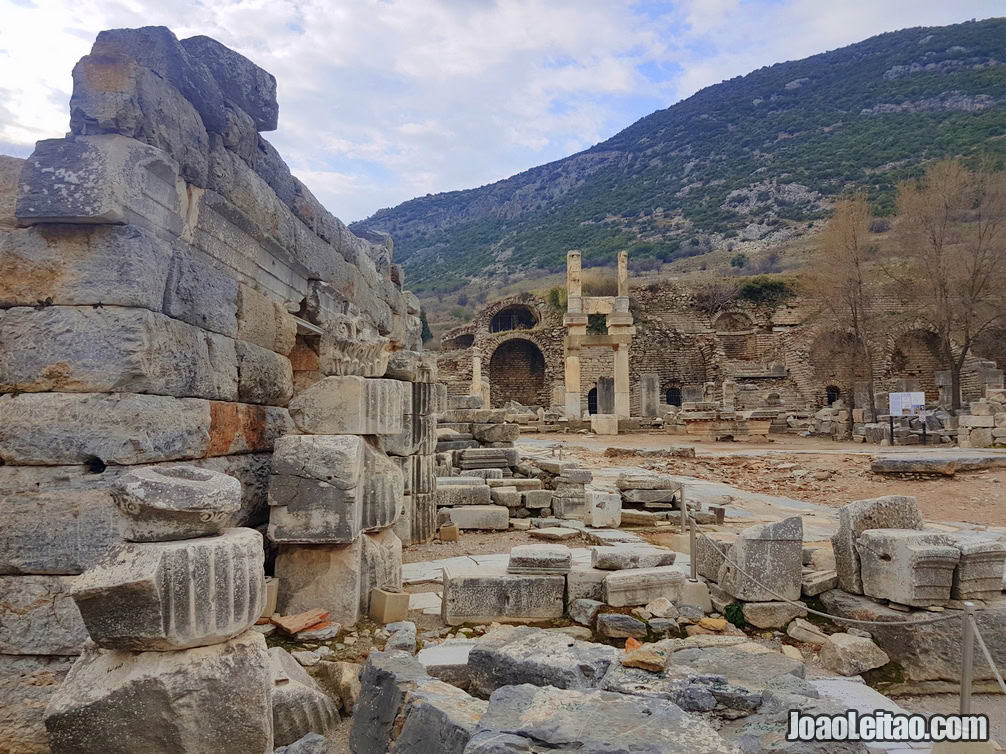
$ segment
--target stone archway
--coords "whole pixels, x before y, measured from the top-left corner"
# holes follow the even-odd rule
[[[545,359],[539,347],[528,339],[514,338],[505,341],[496,348],[489,361],[490,400],[493,407],[500,407],[510,400],[526,405],[548,406],[548,398],[546,394]]]

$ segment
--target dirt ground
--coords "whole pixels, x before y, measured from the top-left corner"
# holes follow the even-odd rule
[[[694,443],[693,438],[651,433],[640,433],[607,438],[566,435],[531,435],[542,450],[545,444],[564,446],[563,457],[576,460],[591,468],[613,465],[634,465],[653,471],[685,475],[732,485],[747,491],[784,496],[803,501],[838,507],[850,501],[892,494],[915,495],[925,519],[991,526],[1006,526],[1006,466],[984,471],[958,473],[955,477],[885,476],[870,472],[871,455],[880,451],[879,447],[786,435],[769,443]],[[604,455],[606,448],[659,448],[674,445],[694,445],[697,457],[664,459],[640,457],[629,454]]]

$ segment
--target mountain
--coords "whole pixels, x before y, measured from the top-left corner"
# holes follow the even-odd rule
[[[947,156],[976,159],[985,154],[1006,158],[1006,17],[949,26],[900,30],[798,61],[776,64],[704,89],[686,99],[643,118],[607,140],[571,156],[482,187],[425,196],[380,211],[352,228],[390,232],[411,288],[426,295],[457,290],[474,278],[509,270],[562,270],[567,249],[581,249],[585,263],[610,263],[614,251],[628,248],[632,259],[671,260],[742,242],[760,241],[769,245],[806,232],[812,221],[827,216],[830,198],[852,188],[866,189],[878,215],[892,213],[896,182],[919,173],[921,161]]]

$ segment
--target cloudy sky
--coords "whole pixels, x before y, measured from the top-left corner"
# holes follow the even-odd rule
[[[951,23],[1003,14],[1003,0],[842,0],[682,0],[678,2],[631,2],[627,0],[44,0],[0,0],[0,153],[28,155],[36,139],[61,136],[67,129],[72,64],[87,52],[97,32],[106,28],[167,24],[180,38],[206,33],[246,55],[278,77],[280,129],[268,135],[296,173],[335,214],[350,222],[415,196],[488,183],[595,144],[641,117],[715,83],[779,61],[800,58],[902,27]]]

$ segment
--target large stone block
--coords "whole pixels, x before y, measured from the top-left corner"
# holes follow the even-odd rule
[[[78,655],[87,637],[87,631],[70,593],[74,577],[49,575],[31,575],[27,576],[0,576],[0,655]]]
[[[801,592],[802,566],[802,517],[794,516],[775,523],[750,527],[740,532],[727,554],[729,559],[721,565],[717,580],[721,588],[738,599],[745,601],[771,601],[783,598],[793,600],[799,599]],[[756,583],[752,577],[757,578],[764,586]]]
[[[503,569],[497,571],[487,568],[474,572],[455,572],[445,568],[444,575],[441,618],[449,625],[460,625],[464,623],[514,622],[548,620],[561,617],[564,612],[565,579],[560,575],[507,574]]]
[[[26,491],[13,490],[1,476],[0,479],[0,517],[4,521],[0,531],[0,574],[79,574],[93,565],[112,548],[122,542],[114,501],[109,489],[53,489],[48,486]]]
[[[272,700],[272,716],[274,743],[278,746],[290,744],[311,733],[327,736],[337,727],[340,719],[338,710],[333,700],[323,692],[318,684],[291,655],[288,651],[280,647],[273,647],[268,650],[271,664],[273,682],[271,694]]]
[[[423,666],[414,657],[403,651],[372,651],[361,673],[361,693],[355,705],[350,740],[350,750],[355,754],[387,754],[390,750],[401,716],[401,711],[408,694],[425,683],[433,680],[427,675]]]
[[[16,211],[19,222],[28,225],[40,223],[63,223],[132,224],[153,230],[162,229],[176,236],[182,233],[185,195],[179,188],[177,163],[164,151],[124,136],[114,135],[97,135],[38,141],[22,172],[20,193]]]
[[[985,538],[980,535],[958,533],[949,535],[951,544],[960,551],[960,559],[954,572],[951,593],[952,599],[967,600],[991,600],[1000,599],[1006,566],[1006,545],[999,541]]]
[[[71,592],[92,640],[102,648],[135,651],[184,649],[224,642],[244,632],[261,616],[265,594],[262,537],[256,530],[237,528],[218,536],[162,543],[125,544],[119,551],[76,579]]]
[[[169,29],[165,27],[149,26],[140,28],[129,28],[106,30],[99,33],[91,50],[92,56],[116,56],[131,60],[154,71],[158,76],[171,83],[197,110],[207,130],[221,134],[227,125],[225,94],[208,67],[195,56],[190,55]],[[234,58],[241,57],[234,53]]]
[[[590,428],[593,433],[599,435],[618,435],[618,416],[609,413],[603,414],[592,414],[590,417]]]
[[[206,453],[209,457],[271,450],[276,440],[288,434],[296,434],[296,428],[286,408],[274,406],[268,406],[229,402],[210,402],[210,443]]]
[[[359,536],[363,519],[363,478],[365,441],[361,437],[350,435],[291,435],[279,439],[276,443],[269,491],[270,515],[269,538],[276,542],[348,544]]]
[[[568,747],[568,742],[575,741],[580,752],[638,752],[642,754],[728,754],[737,750],[700,717],[688,714],[671,701],[662,698],[613,693],[591,689],[587,690],[565,689],[523,684],[499,689],[490,697],[489,706],[467,748],[465,754],[515,754],[538,750],[559,750]]]
[[[119,479],[113,492],[120,515],[122,535],[125,540],[135,542],[155,542],[202,537],[221,533],[231,520],[231,516],[240,509],[241,483],[235,478],[222,473],[186,465],[176,465],[168,468],[151,466],[132,469]]]
[[[40,225],[30,228],[0,233],[0,307],[36,306],[45,301],[57,306],[109,306],[138,307],[160,312],[173,251],[167,242],[133,226]]]
[[[282,355],[290,354],[295,345],[297,325],[293,316],[287,312],[281,303],[246,285],[239,285],[237,308],[237,338]]]
[[[609,605],[616,607],[643,605],[661,597],[673,602],[680,602],[682,586],[685,580],[684,574],[673,566],[662,566],[651,568],[641,568],[610,572],[603,580],[602,599]]]
[[[603,587],[604,579],[611,571],[596,568],[574,565],[567,575],[567,603],[570,604],[578,599],[585,599],[601,601],[603,597]]]
[[[166,284],[163,313],[197,327],[234,338],[238,332],[237,315],[238,283],[233,277],[196,257],[193,253],[181,251],[174,256]]]
[[[0,395],[0,414],[5,418],[0,424],[0,456],[6,464],[52,465],[93,463],[97,458],[103,463],[134,464],[204,457],[210,446],[210,403],[200,399],[149,395],[80,393],[76,394],[34,393],[13,395]]]
[[[572,554],[567,546],[555,544],[531,544],[515,546],[511,549],[507,571],[510,573],[565,574],[569,572],[572,560]]]
[[[374,443],[372,439],[368,439],[364,446],[364,469],[362,483],[362,527],[366,532],[392,526],[400,513],[404,491],[404,480],[401,468]]]
[[[194,36],[180,41],[181,46],[196,60],[206,66],[219,86],[224,96],[239,107],[251,117],[257,131],[271,131],[277,129],[278,117],[278,108],[275,77],[240,54],[207,36]]]
[[[491,488],[479,480],[472,479],[470,484],[438,485],[436,491],[437,505],[445,507],[475,505],[488,505],[491,501]]]
[[[294,614],[317,608],[329,611],[331,620],[346,626],[354,625],[360,617],[362,536],[350,545],[280,545],[275,565],[275,574],[279,582],[278,609],[282,614]]]
[[[272,674],[264,639],[258,632],[249,631],[225,643],[178,652],[117,652],[88,646],[46,708],[45,721],[53,754],[129,754],[140,751],[165,751],[201,754],[212,751],[266,754],[273,749],[271,694]]]
[[[238,387],[239,399],[246,403],[285,406],[293,395],[293,370],[289,359],[271,350],[244,341],[235,341],[239,382]]]
[[[946,535],[901,529],[869,529],[861,534],[856,544],[860,560],[863,592],[869,596],[902,604],[922,607],[942,604],[950,598],[953,575],[960,558],[960,550],[950,545]]]
[[[470,739],[487,707],[487,702],[474,698],[455,686],[439,680],[430,679],[420,682],[414,690],[410,690],[406,695],[399,719],[404,721],[392,745],[388,751],[397,754],[419,754],[423,752],[441,752],[445,754],[463,754]]]
[[[15,307],[7,311],[0,323],[0,392],[114,392],[147,393],[234,401],[238,398],[238,365],[234,341],[202,330],[161,314],[138,308],[103,308],[54,306],[42,308]]]
[[[652,568],[671,565],[675,562],[677,552],[646,544],[635,544],[627,543],[610,546],[597,546],[591,547],[591,563],[594,569],[614,570]]]
[[[43,714],[51,696],[59,688],[75,659],[71,657],[51,656],[22,656],[0,655],[0,751],[23,754],[49,754],[50,750],[43,720]]]
[[[73,91],[70,101],[70,128],[73,135],[119,134],[133,138],[164,150],[178,162],[181,174],[191,184],[206,186],[209,139],[198,112],[170,82],[120,52],[83,56],[73,69]]]
[[[290,404],[290,412],[300,431],[310,434],[331,434],[390,435],[399,434],[402,430],[403,383],[395,380],[381,379],[371,379],[355,376],[326,377],[295,397]]]
[[[367,615],[372,589],[381,589],[394,592],[402,590],[402,542],[391,528],[374,533],[363,534],[361,538],[360,587],[360,612]]]
[[[327,376],[341,376],[384,377],[390,354],[388,339],[378,335],[374,328],[361,318],[340,314],[332,314],[325,323],[318,345],[320,371]]]
[[[596,688],[610,667],[618,661],[618,650],[609,646],[576,640],[564,634],[523,626],[507,626],[496,629],[471,647],[468,656],[469,674],[473,693],[487,697],[500,687],[528,683],[559,688]]]
[[[585,522],[590,526],[600,528],[619,528],[621,521],[621,497],[618,493],[601,490],[595,490],[587,489],[585,493]]]
[[[860,570],[860,560],[855,541],[865,530],[881,528],[921,529],[923,525],[922,517],[913,496],[884,496],[879,498],[855,501],[844,506],[839,511],[839,529],[832,539],[839,587],[849,593],[863,594]]]
[[[453,523],[462,530],[470,529],[477,530],[506,530],[509,526],[509,511],[505,506],[487,505],[467,505],[453,508],[442,508],[438,510],[438,524],[449,522]]]

